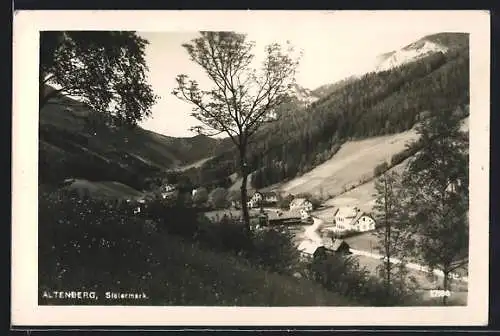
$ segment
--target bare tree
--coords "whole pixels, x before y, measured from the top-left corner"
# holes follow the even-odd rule
[[[191,60],[202,67],[215,86],[209,90],[201,90],[196,80],[189,80],[186,74],[177,75],[177,87],[172,93],[180,99],[194,105],[192,115],[203,125],[192,127],[198,133],[213,136],[223,133],[227,134],[239,151],[239,172],[242,178],[241,190],[242,217],[248,234],[250,234],[250,222],[247,204],[247,180],[250,170],[247,161],[247,150],[254,134],[266,123],[278,119],[277,108],[289,98],[299,58],[293,56],[294,49],[290,44],[286,50],[276,43],[266,46],[264,60],[259,71],[251,65],[255,57],[252,51],[255,46],[254,42],[247,41],[247,35],[233,32],[200,32],[201,36],[183,45],[189,55]]]

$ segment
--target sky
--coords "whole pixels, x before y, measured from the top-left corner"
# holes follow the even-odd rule
[[[455,31],[453,22],[441,16],[403,15],[389,15],[378,12],[355,17],[352,13],[335,13],[326,19],[324,16],[316,20],[308,18],[306,25],[286,20],[274,25],[269,15],[257,25],[247,25],[245,31],[237,31],[247,34],[248,39],[257,43],[254,50],[257,61],[263,54],[265,45],[273,42],[284,43],[288,40],[298,49],[304,51],[296,76],[297,83],[305,88],[314,89],[324,84],[329,84],[358,73],[362,73],[374,66],[376,57],[384,53],[398,49],[427,35],[445,31]],[[199,81],[202,89],[208,89],[210,83],[200,67],[189,59],[186,51],[181,45],[198,36],[198,31],[194,30],[138,32],[150,42],[146,49],[146,61],[150,71],[149,82],[160,99],[152,109],[152,116],[141,123],[142,127],[168,136],[187,137],[196,135],[188,130],[198,122],[190,115],[192,107],[171,94],[172,90],[176,87],[175,78],[178,74],[184,73]]]

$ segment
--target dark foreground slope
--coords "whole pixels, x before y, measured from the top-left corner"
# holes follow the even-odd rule
[[[291,306],[321,306],[356,305],[355,300],[327,291],[314,282],[276,273],[234,253],[202,245],[199,238],[189,238],[180,234],[194,225],[192,211],[180,210],[186,216],[167,216],[170,222],[155,221],[156,225],[138,215],[132,214],[127,206],[87,199],[72,198],[60,193],[41,194],[39,216],[39,304],[146,305]],[[99,299],[76,300],[43,298],[61,290],[95,291]],[[144,293],[148,297],[139,299],[106,299],[106,292],[123,293]],[[213,242],[221,240],[221,230]],[[171,230],[165,231],[165,226],[169,226]]]

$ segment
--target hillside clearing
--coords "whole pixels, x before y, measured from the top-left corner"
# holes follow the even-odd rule
[[[143,193],[128,186],[124,184],[118,182],[110,181],[101,181],[97,182],[80,179],[75,179],[72,183],[64,188],[67,190],[73,190],[80,194],[86,194],[93,197],[100,198],[112,198],[117,199],[136,198],[141,197]]]
[[[293,194],[304,193],[310,193],[318,195],[335,195],[341,193],[344,188],[348,188],[353,185],[358,185],[360,180],[372,178],[375,167],[385,161],[389,161],[394,154],[404,150],[408,143],[417,139],[418,135],[413,129],[405,132],[392,135],[371,138],[369,139],[352,141],[346,142],[333,157],[309,172],[284,184],[280,189],[284,192]]]
[[[339,152],[326,162],[304,175],[293,180],[282,186],[281,190],[291,193],[309,192],[313,194],[334,195],[340,195],[327,200],[322,208],[316,211],[314,215],[326,221],[332,221],[334,207],[347,206],[356,206],[365,212],[372,212],[375,199],[375,179],[373,179],[373,169],[379,164],[385,161],[389,163],[392,156],[405,148],[405,144],[418,138],[417,134],[413,130],[394,135],[349,142],[343,145]],[[409,158],[388,170],[402,173],[407,166]],[[469,128],[469,117],[463,120],[462,131],[467,132]],[[343,192],[343,186],[357,185],[354,189]],[[365,183],[359,185],[361,178],[370,176],[370,179]]]
[[[206,158],[205,158],[192,163],[187,165],[181,166],[174,168],[176,170],[181,171],[185,171],[194,168],[200,168],[206,162],[214,158],[211,156]]]

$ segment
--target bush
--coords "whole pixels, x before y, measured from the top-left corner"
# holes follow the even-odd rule
[[[250,251],[246,251],[246,257],[255,264],[259,265],[267,270],[274,272],[291,275],[300,270],[299,259],[299,253],[292,241],[292,235],[289,230],[285,228],[281,231],[274,228],[272,229],[257,231],[254,235],[252,241],[252,247]]]
[[[109,201],[96,201],[89,198],[79,198],[71,193],[58,192],[49,194],[42,194],[39,201],[39,285],[41,290],[58,290],[70,288],[79,288],[83,290],[92,290],[119,291],[132,288],[141,288],[144,281],[151,278],[150,268],[159,262],[150,250],[157,237],[154,223],[146,222],[133,214],[133,206],[125,203]]]
[[[386,172],[389,168],[389,167],[388,163],[384,161],[384,162],[378,165],[374,168],[374,176],[376,177]]]
[[[290,194],[285,197],[279,198],[277,205],[280,209],[288,209],[292,200],[294,199],[294,196]]]
[[[328,290],[344,295],[349,298],[368,305],[377,306],[385,306],[409,303],[407,296],[395,291],[388,297],[386,289],[381,280],[375,277],[369,275],[365,267],[360,267],[359,263],[356,257],[352,256],[343,256],[335,254],[321,259],[317,258],[309,265],[309,276]]]

